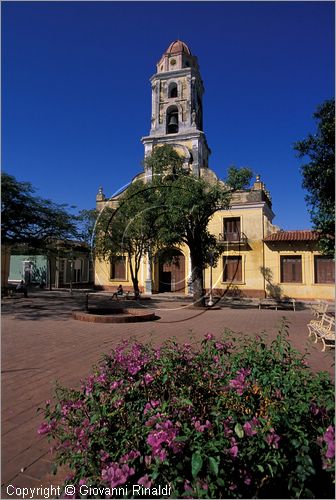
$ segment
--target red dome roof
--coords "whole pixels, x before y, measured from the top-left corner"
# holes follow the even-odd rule
[[[191,52],[188,46],[183,42],[179,40],[176,40],[170,44],[166,52],[167,53],[174,54],[182,52],[184,52],[190,55],[191,55]]]

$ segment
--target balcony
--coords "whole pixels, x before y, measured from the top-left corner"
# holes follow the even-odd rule
[[[220,243],[224,243],[230,246],[238,246],[247,245],[248,241],[247,236],[242,232],[226,232],[223,234],[219,233],[218,238],[218,242]]]

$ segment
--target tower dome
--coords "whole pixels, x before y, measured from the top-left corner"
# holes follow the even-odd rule
[[[178,40],[176,40],[171,43],[166,51],[166,53],[173,54],[181,53],[182,52],[191,55],[191,52],[187,44],[182,41]]]

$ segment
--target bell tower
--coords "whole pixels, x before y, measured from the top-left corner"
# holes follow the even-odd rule
[[[149,135],[141,139],[145,149],[145,156],[149,155],[155,145],[169,144],[175,148],[179,154],[184,157],[184,166],[192,171],[195,175],[200,176],[201,169],[208,168],[208,158],[211,152],[208,146],[203,129],[203,115],[202,100],[204,88],[198,66],[197,57],[193,56],[189,48],[184,42],[177,40],[171,43],[157,64],[156,73],[151,77],[152,99],[151,127]]]

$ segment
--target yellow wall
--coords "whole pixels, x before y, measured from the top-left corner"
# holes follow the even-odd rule
[[[217,237],[223,233],[223,217],[241,217],[241,231],[247,236],[247,245],[226,244],[223,255],[219,259],[216,266],[212,270],[212,288],[222,292],[230,286],[231,290],[239,290],[243,296],[260,297],[267,295],[266,288],[266,283],[260,268],[269,268],[273,276],[273,284],[279,286],[282,294],[293,298],[311,300],[317,299],[334,300],[334,284],[314,284],[314,255],[319,255],[315,243],[304,244],[300,242],[293,242],[285,244],[269,245],[263,243],[263,239],[270,233],[275,232],[278,228],[272,224],[265,212],[262,204],[255,204],[255,208],[233,208],[219,211],[214,215],[209,224],[209,231]],[[281,283],[280,276],[280,255],[302,255],[302,283]],[[108,288],[115,289],[121,282],[125,289],[132,288],[132,283],[129,268],[127,272],[127,279],[123,281],[110,279],[110,263],[96,260],[95,275],[95,284]],[[223,283],[223,256],[233,256],[239,254],[242,258],[242,282]],[[190,263],[188,247],[184,246],[180,248],[185,257],[185,293],[188,293],[187,278],[190,272]],[[144,259],[139,274],[139,287],[144,290],[147,275],[147,267]],[[158,263],[152,265],[152,273],[153,291],[158,287],[159,274]],[[206,268],[205,273],[205,288],[210,289],[210,268]]]
[[[125,290],[133,289],[133,284],[131,278],[130,270],[128,264],[128,259],[126,265],[126,280],[114,279],[110,279],[110,262],[107,260],[100,260],[96,257],[95,264],[95,285],[101,287],[105,289],[116,289],[120,283]],[[139,278],[139,285],[142,286],[142,275],[140,269]]]
[[[228,287],[241,290],[242,294],[249,296],[263,297],[264,293],[264,281],[260,269],[263,265],[263,243],[262,245],[264,221],[265,217],[262,206],[256,208],[236,209],[224,210],[217,212],[213,217],[209,225],[209,229],[211,233],[217,236],[223,233],[223,219],[226,217],[240,217],[241,222],[240,226],[242,231],[247,237],[247,244],[224,244],[224,252],[217,262],[217,266],[213,268],[212,272],[213,280],[212,288],[224,290]],[[223,256],[242,256],[242,282],[227,283],[223,282]],[[205,270],[205,287],[210,288],[210,268]]]
[[[265,256],[266,266],[270,268],[273,274],[274,283],[280,286],[283,294],[293,298],[302,299],[314,299],[335,300],[335,288],[334,284],[314,284],[314,256],[319,254],[317,251],[307,247],[298,241],[295,245],[293,241],[292,247],[284,249],[280,246],[277,248],[271,248],[265,244]],[[302,283],[281,283],[280,268],[280,256],[285,255],[294,255],[302,257]]]

